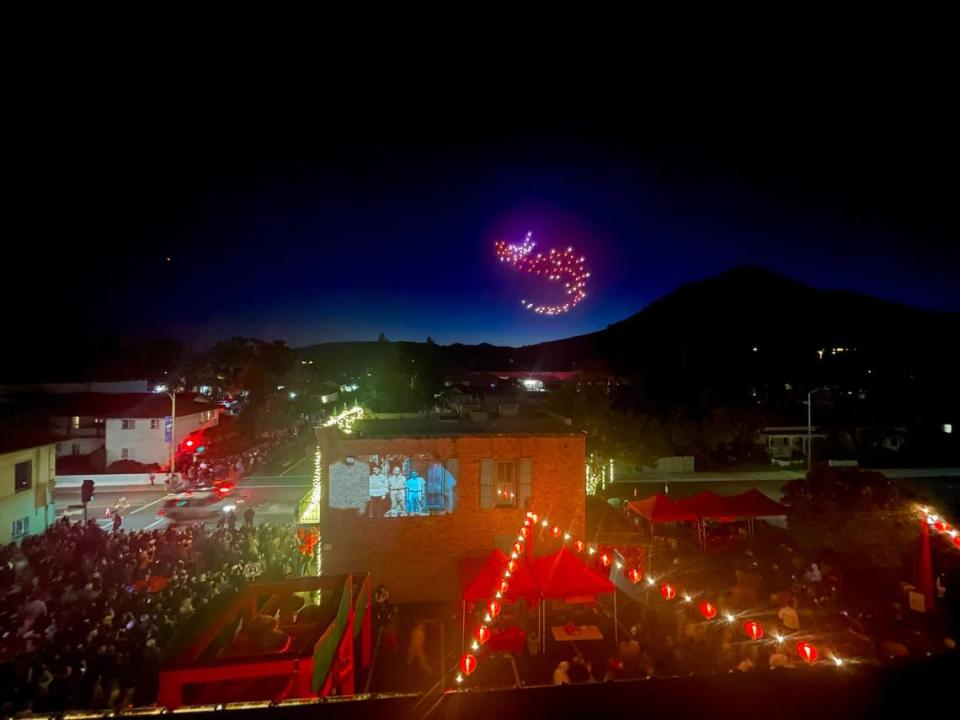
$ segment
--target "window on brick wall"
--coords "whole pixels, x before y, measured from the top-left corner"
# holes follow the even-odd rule
[[[529,508],[532,494],[532,458],[521,458],[517,460],[481,459],[480,505],[481,509],[492,509],[498,507],[514,507]]]
[[[32,460],[29,460],[15,464],[15,489],[17,492],[27,490],[32,487]]]

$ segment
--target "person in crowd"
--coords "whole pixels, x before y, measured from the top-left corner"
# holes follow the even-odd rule
[[[553,673],[553,685],[571,684],[571,681],[569,673],[570,667],[570,662],[564,660],[557,665]]]
[[[244,513],[244,529],[252,529],[253,527],[255,512],[253,508],[248,506]]]

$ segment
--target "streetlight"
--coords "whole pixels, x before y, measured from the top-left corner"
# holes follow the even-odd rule
[[[818,392],[830,389],[826,385],[812,390],[807,393],[808,397],[807,404],[808,408],[807,439],[807,471],[811,471],[812,461],[812,396]]]
[[[174,484],[174,477],[175,449],[176,445],[175,440],[175,422],[176,400],[175,392],[169,392],[166,385],[157,385],[154,391],[157,393],[162,393],[168,396],[171,401],[171,432],[170,436],[169,467],[169,488],[173,490]]]

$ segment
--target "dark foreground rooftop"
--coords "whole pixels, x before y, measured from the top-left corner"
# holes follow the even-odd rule
[[[658,718],[712,720],[752,717],[782,720],[820,720],[860,718],[913,717],[932,714],[949,716],[956,701],[955,685],[960,673],[960,655],[954,653],[900,666],[821,667],[701,676],[496,690],[477,690],[452,693],[373,695],[293,701],[276,705],[266,702],[179,709],[176,713],[185,720],[301,720],[425,718],[444,720],[512,718],[562,720],[569,718]],[[158,708],[141,708],[115,714],[108,710],[70,713],[72,719],[159,715],[169,711]]]

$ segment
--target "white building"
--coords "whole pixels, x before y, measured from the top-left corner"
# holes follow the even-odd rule
[[[55,469],[55,444],[58,438],[47,433],[0,429],[0,544],[17,541],[23,537],[43,533],[55,520],[53,496]]]
[[[106,467],[119,460],[133,460],[146,464],[157,464],[165,467],[169,464],[170,444],[166,436],[167,421],[170,416],[171,400],[165,393],[76,393],[49,398],[50,405],[51,430],[61,436],[57,446],[57,455],[85,455],[104,449]],[[191,393],[177,394],[175,433],[174,441],[178,448],[188,435],[217,425],[222,408]]]

